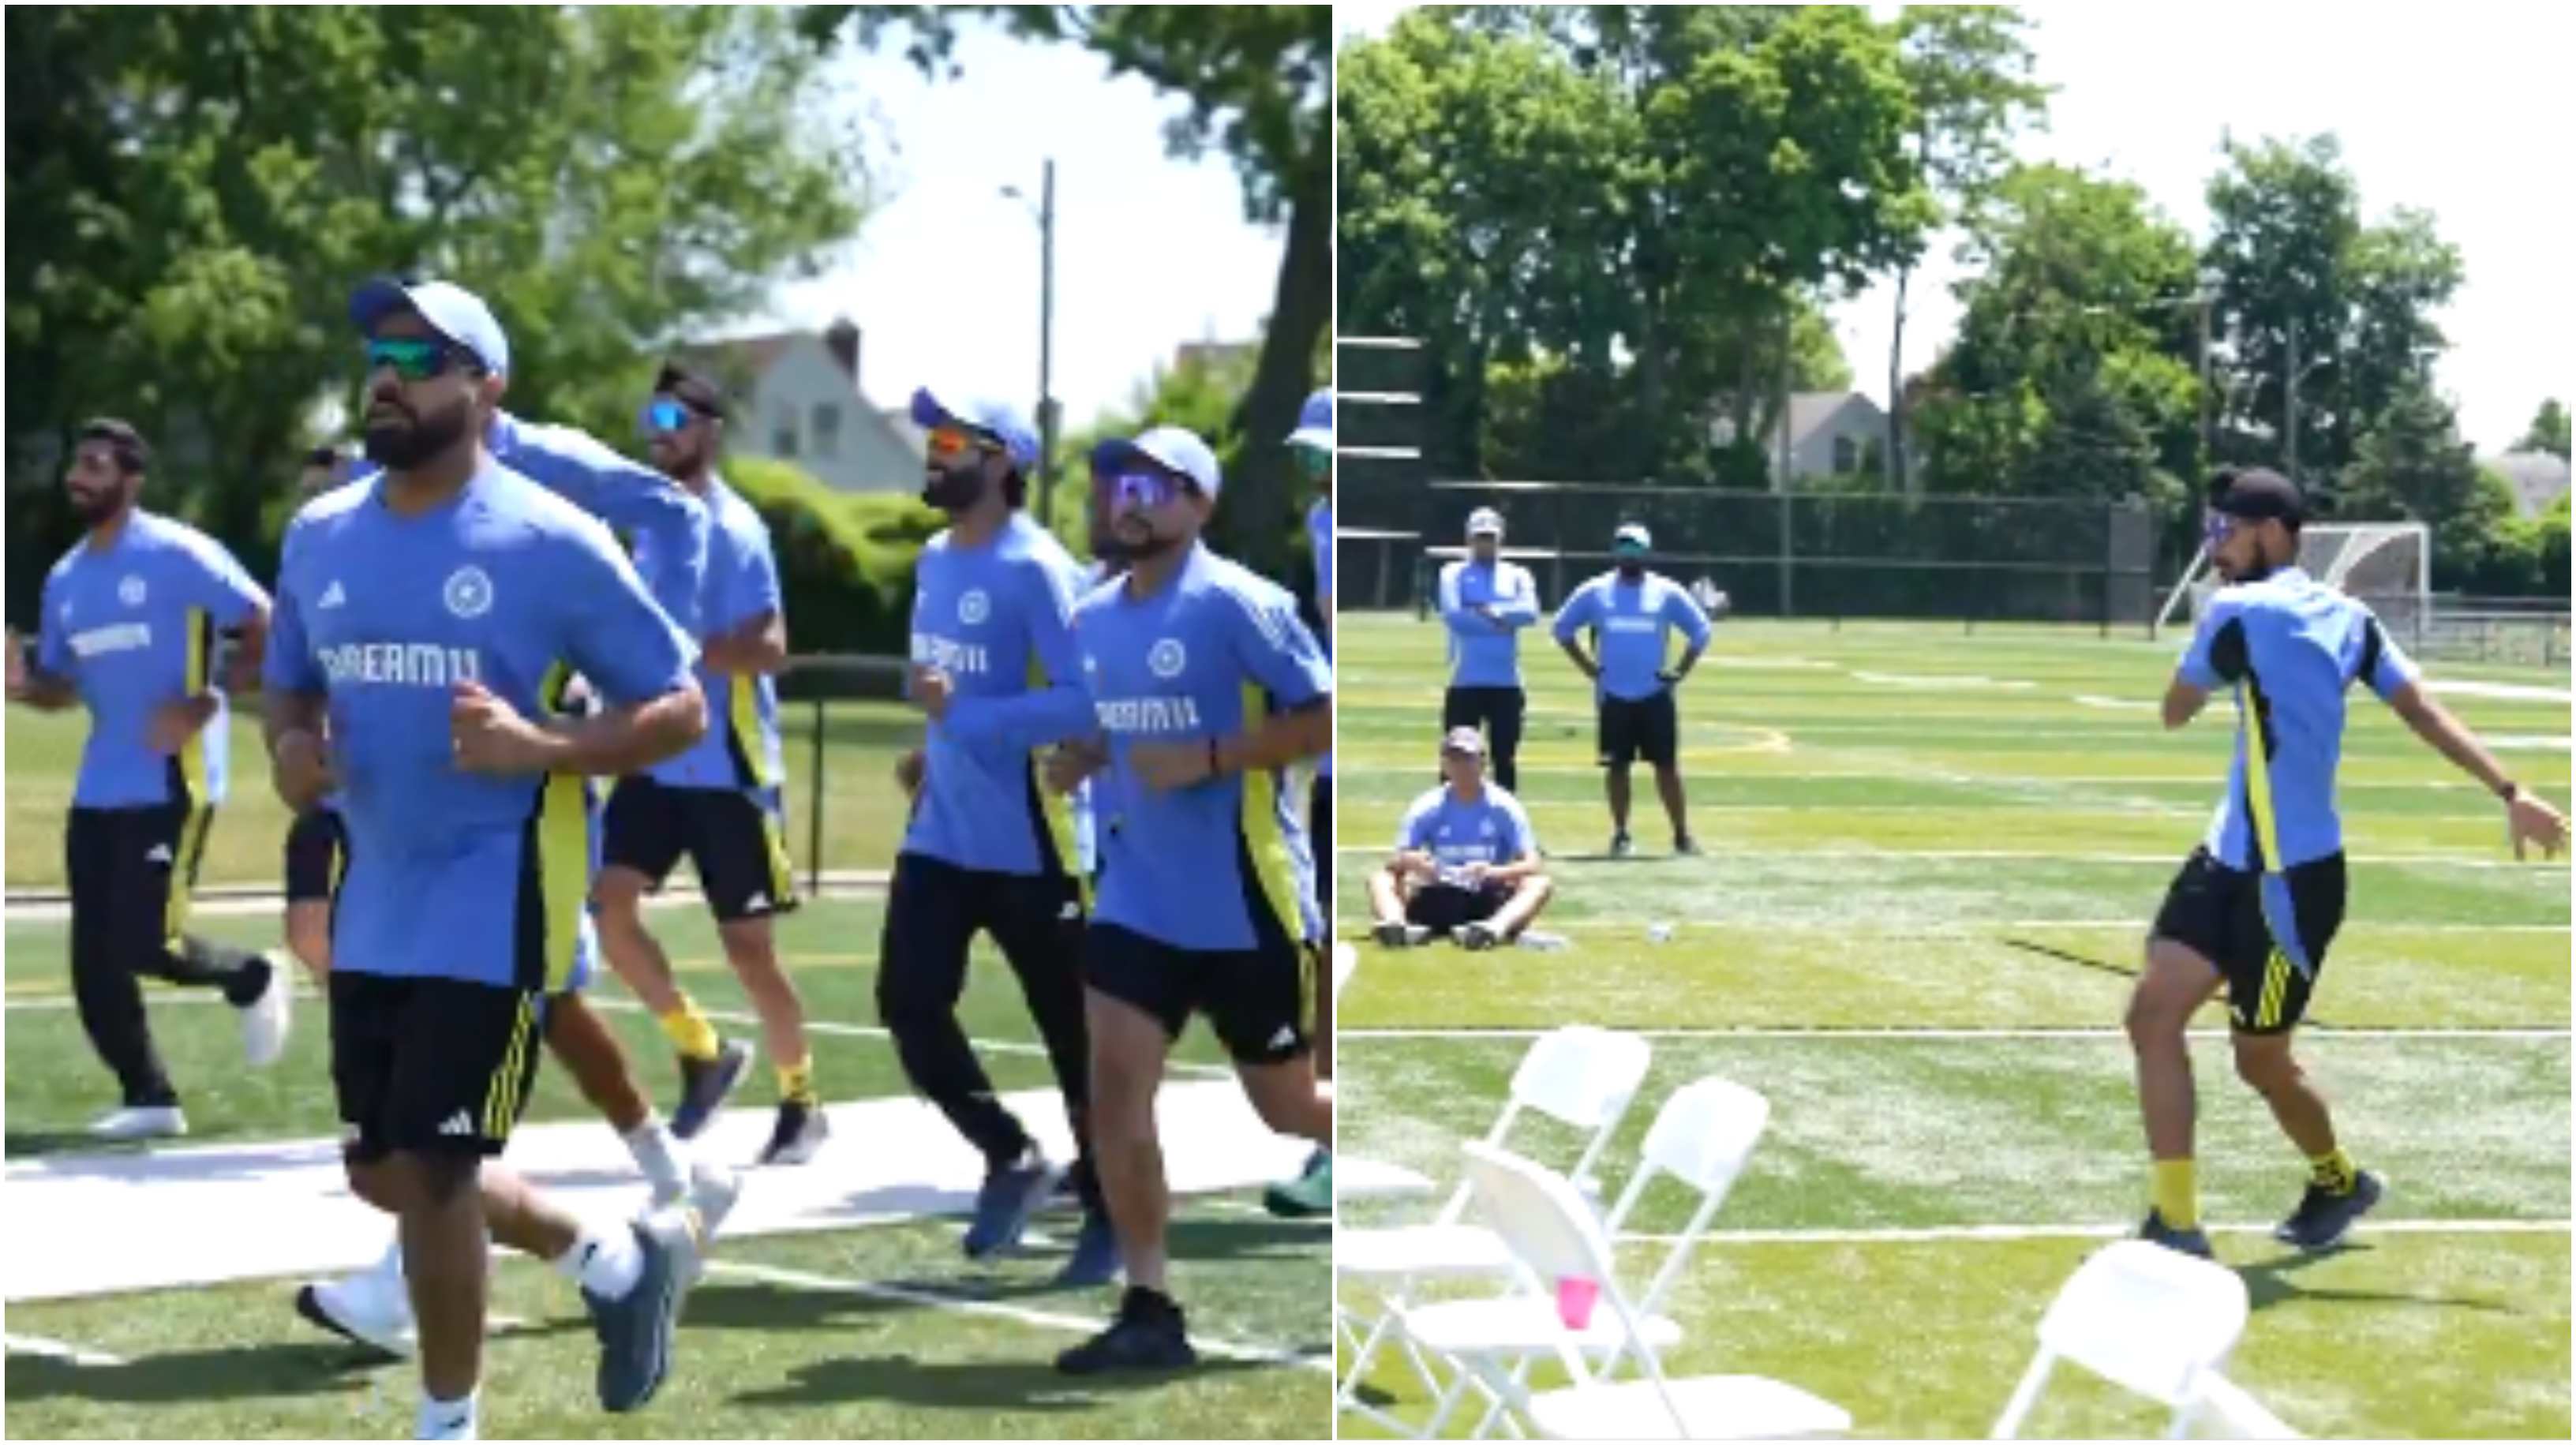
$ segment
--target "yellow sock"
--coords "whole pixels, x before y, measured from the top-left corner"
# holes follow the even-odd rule
[[[791,1066],[781,1066],[776,1069],[781,1100],[802,1103],[812,1107],[820,1102],[812,1084],[810,1059]]]
[[[2339,1147],[2328,1154],[2311,1157],[2313,1183],[2335,1194],[2349,1193],[2356,1185],[2356,1168],[2346,1151]]]
[[[2165,1225],[2174,1229],[2192,1229],[2198,1226],[2198,1208],[2194,1161],[2190,1158],[2158,1159],[2153,1162],[2152,1203]]]
[[[684,992],[677,1008],[659,1018],[660,1026],[683,1057],[698,1062],[713,1061],[720,1051],[720,1039],[712,1023],[694,1000]]]

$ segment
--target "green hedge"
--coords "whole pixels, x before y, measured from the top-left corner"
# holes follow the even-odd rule
[[[921,546],[944,525],[944,517],[911,494],[836,492],[794,464],[767,459],[739,458],[726,461],[722,474],[768,523],[780,571],[791,651],[905,654],[917,559]]]

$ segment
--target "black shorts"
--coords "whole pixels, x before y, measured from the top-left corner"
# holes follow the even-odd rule
[[[790,911],[796,906],[791,869],[778,816],[750,794],[732,789],[673,787],[642,773],[620,778],[603,813],[603,864],[640,872],[658,890],[684,853],[692,860],[714,917],[722,923]]]
[[[76,806],[70,810],[65,835],[65,858],[75,937],[108,940],[107,956],[129,961],[176,945],[187,923],[191,894],[214,818],[214,808],[175,802],[141,807],[97,808]]]
[[[1320,772],[1312,780],[1309,798],[1309,841],[1313,865],[1311,872],[1317,916],[1324,921],[1325,935],[1331,937],[1334,899],[1332,895],[1333,861],[1333,778]]]
[[[336,809],[315,808],[296,816],[286,837],[284,853],[286,901],[290,904],[328,901],[335,895],[346,864],[346,826]]]
[[[1432,883],[1422,887],[1407,900],[1406,917],[1409,922],[1428,927],[1441,934],[1449,933],[1471,922],[1479,922],[1491,918],[1511,896],[1511,889],[1470,888],[1446,883]]]
[[[443,978],[385,976],[334,967],[328,977],[333,1080],[349,1158],[364,1163],[397,1151],[499,1155],[526,1105],[543,1042],[543,998],[533,990]]]
[[[2291,867],[2284,876],[2276,877],[2222,866],[2203,848],[2195,850],[2176,875],[2153,925],[2153,935],[2178,941],[2213,962],[2226,980],[2232,1028],[2247,1034],[2278,1034],[2300,1023],[2345,910],[2347,885],[2345,858],[2339,853]]]
[[[1270,928],[1259,947],[1236,951],[1184,950],[1116,925],[1095,922],[1087,932],[1083,969],[1087,986],[1153,1015],[1171,1038],[1178,1038],[1193,1011],[1203,1013],[1232,1058],[1244,1064],[1280,1064],[1307,1052],[1312,1047],[1307,1025],[1311,951]]]
[[[1677,759],[1677,708],[1673,692],[1668,688],[1645,699],[1630,700],[1604,695],[1598,701],[1598,754],[1602,766],[1625,766],[1639,757],[1656,767],[1671,766]]]

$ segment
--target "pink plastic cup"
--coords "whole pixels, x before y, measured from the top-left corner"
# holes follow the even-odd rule
[[[1557,1310],[1561,1321],[1567,1329],[1579,1331],[1587,1329],[1600,1293],[1600,1282],[1588,1278],[1564,1277],[1557,1282]]]

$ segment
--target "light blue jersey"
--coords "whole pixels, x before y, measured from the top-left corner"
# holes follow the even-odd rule
[[[1136,742],[1205,742],[1242,733],[1268,713],[1330,701],[1330,668],[1287,591],[1196,543],[1174,575],[1150,597],[1131,597],[1127,578],[1103,585],[1077,604],[1075,635],[1098,729],[1109,741],[1110,766],[1094,780],[1104,868],[1094,918],[1180,949],[1241,952],[1257,947],[1256,909],[1266,913],[1281,937],[1315,939],[1322,933],[1311,893],[1312,859],[1305,830],[1279,770],[1224,775],[1171,791],[1155,792],[1137,778],[1128,759]]]
[[[1685,588],[1651,571],[1635,583],[1625,582],[1614,569],[1583,584],[1558,612],[1552,633],[1559,642],[1573,639],[1582,629],[1591,628],[1598,633],[1599,690],[1607,696],[1632,701],[1652,697],[1666,688],[1659,675],[1668,663],[1668,631],[1680,631],[1694,648],[1707,643],[1711,624]]]
[[[1317,575],[1317,602],[1319,611],[1326,620],[1325,645],[1328,657],[1330,653],[1330,626],[1334,604],[1333,587],[1334,545],[1331,500],[1326,497],[1319,499],[1310,509],[1307,517],[1310,545],[1313,550]],[[1328,751],[1316,763],[1318,777],[1332,777],[1332,753]]]
[[[657,780],[672,787],[744,791],[774,810],[782,806],[783,764],[774,678],[766,674],[728,673],[711,668],[702,657],[696,672],[707,701],[708,727],[705,736],[687,751],[646,771]],[[708,560],[697,605],[706,637],[728,635],[753,619],[783,610],[782,590],[768,529],[758,511],[717,477],[710,477],[704,501],[712,526]],[[654,580],[651,566],[640,556],[638,564],[650,584]]]
[[[83,808],[131,808],[176,803],[199,808],[222,801],[227,793],[228,709],[213,676],[215,631],[241,626],[268,603],[267,595],[219,543],[188,525],[136,508],[105,550],[94,549],[86,539],[57,561],[44,583],[37,663],[42,672],[72,682],[92,718],[71,800]],[[151,718],[162,706],[206,692],[216,697],[215,713],[176,753],[156,752],[146,741]]]
[[[2366,605],[2292,567],[2253,583],[2223,587],[2215,593],[2177,667],[2180,678],[2205,690],[2233,687],[2240,719],[2230,775],[2204,841],[2218,863],[2244,871],[2276,872],[2333,854],[2343,847],[2333,788],[2346,716],[2346,689],[2358,680],[2385,701],[2419,676],[2416,666],[2386,634]]]
[[[465,772],[453,760],[450,708],[457,684],[472,680],[532,719],[556,712],[575,672],[612,705],[639,703],[687,685],[694,645],[656,604],[605,526],[528,479],[488,460],[453,500],[424,515],[402,516],[383,503],[381,477],[344,486],[307,504],[288,528],[266,678],[270,691],[324,697],[349,851],[333,918],[334,969],[401,976],[435,976],[557,993],[571,981],[591,946],[585,908],[595,846],[587,779],[567,774],[501,777]]]
[[[1428,791],[1414,801],[1398,827],[1398,852],[1422,851],[1431,854],[1440,883],[1473,888],[1464,870],[1470,862],[1501,866],[1534,856],[1537,846],[1534,830],[1521,804],[1506,790],[1486,781],[1473,801],[1458,798],[1446,784]]]
[[[926,543],[917,566],[910,659],[948,673],[953,693],[945,717],[927,726],[925,780],[900,849],[964,869],[1026,876],[1078,867],[1070,808],[1037,777],[1034,749],[1089,732],[1089,714],[1069,623],[1081,569],[1050,533],[1022,513],[1014,513],[985,545],[966,548],[945,530]]]
[[[1471,558],[1447,563],[1439,574],[1438,606],[1449,635],[1452,687],[1522,687],[1517,647],[1519,630],[1538,621],[1537,589],[1530,573],[1519,565],[1498,559],[1490,563]]]

